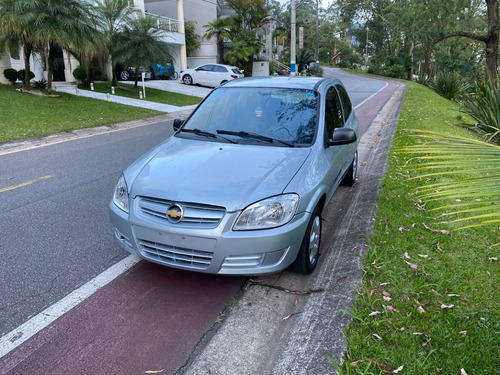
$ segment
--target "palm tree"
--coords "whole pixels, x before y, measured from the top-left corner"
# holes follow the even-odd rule
[[[219,58],[219,63],[224,64],[224,39],[228,38],[230,34],[230,31],[227,18],[224,19],[216,19],[204,26],[206,30],[206,32],[203,37],[206,39],[210,39],[213,37],[215,37],[217,41],[217,45]]]
[[[298,66],[298,72],[302,72],[308,64],[315,61],[315,57],[311,51],[304,49],[299,49],[299,50],[296,56],[296,62]]]
[[[32,25],[33,29],[33,36],[34,40],[44,47],[44,53],[46,57],[47,85],[49,92],[51,91],[55,48],[58,46],[67,50],[72,50],[83,51],[87,56],[90,50],[97,50],[96,43],[100,40],[99,34],[93,25],[90,9],[86,2],[75,0],[17,0],[22,4],[26,12],[24,18],[24,23]]]
[[[32,25],[25,21],[25,10],[22,3],[17,0],[0,0],[0,51],[6,51],[13,55],[17,55],[19,51],[19,47],[22,46],[23,52],[25,75],[24,84],[25,88],[30,88],[30,58],[34,48],[33,43],[33,32]]]
[[[96,0],[94,8],[95,16],[98,23],[98,27],[102,32],[106,49],[105,53],[108,60],[111,59],[112,71],[112,85],[116,86],[117,82],[116,73],[114,68],[117,61],[113,52],[116,42],[117,36],[131,20],[132,16],[137,15],[137,9],[129,7],[129,0]]]
[[[138,79],[140,66],[149,66],[153,61],[172,59],[169,49],[168,44],[161,39],[165,36],[166,30],[159,26],[154,18],[150,16],[140,15],[131,21],[117,37],[116,47],[114,53],[117,59],[122,61],[126,64],[135,68],[135,80],[134,87],[137,88]]]
[[[443,216],[452,218],[451,223],[467,222],[461,229],[489,225],[498,225],[500,221],[500,216],[498,187],[500,183],[500,146],[474,139],[441,134],[429,131],[420,131],[416,136],[423,142],[418,145],[408,146],[402,149],[405,152],[418,155],[419,163],[416,170],[426,171],[416,177],[421,178],[441,178],[441,181],[423,186],[419,188],[419,199],[445,202],[435,210],[443,212]]]

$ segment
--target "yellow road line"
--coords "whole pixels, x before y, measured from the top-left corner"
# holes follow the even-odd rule
[[[19,188],[25,186],[44,180],[49,179],[55,177],[55,175],[48,175],[46,176],[40,177],[36,179],[31,180],[17,185],[15,185],[0,189],[0,193],[1,193]]]

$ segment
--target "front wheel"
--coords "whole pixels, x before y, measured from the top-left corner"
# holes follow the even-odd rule
[[[292,268],[297,272],[303,274],[311,274],[315,269],[317,265],[320,251],[322,226],[321,217],[321,211],[320,207],[316,207],[309,222],[296,260]]]
[[[126,81],[129,80],[130,76],[129,72],[127,70],[123,70],[120,74],[120,78],[122,81]]]
[[[186,74],[187,75],[184,75],[182,79],[183,83],[187,85],[191,85],[193,82],[192,77],[190,75]]]
[[[357,176],[358,158],[358,154],[356,150],[356,152],[353,160],[348,170],[341,183],[344,185],[351,186],[356,182]]]

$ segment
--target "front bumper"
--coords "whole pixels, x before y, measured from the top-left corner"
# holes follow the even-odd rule
[[[109,203],[111,221],[115,228],[115,235],[119,245],[129,252],[146,260],[175,268],[213,274],[240,275],[260,275],[278,272],[283,270],[293,263],[297,257],[310,216],[308,212],[297,214],[291,222],[281,227],[265,230],[245,231],[233,231],[232,227],[240,212],[226,213],[218,225],[212,229],[201,229],[179,228],[144,219],[141,215],[135,216],[133,208],[128,214],[117,208],[114,202]]]

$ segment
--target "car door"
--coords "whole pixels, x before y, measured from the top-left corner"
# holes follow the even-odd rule
[[[230,79],[230,76],[228,71],[226,67],[218,65],[214,66],[213,80],[212,82],[214,87],[216,87],[220,85],[223,81],[226,81]]]
[[[193,83],[210,86],[212,78],[214,65],[212,64],[207,64],[196,68],[195,82]]]
[[[329,146],[328,142],[332,137],[334,131],[338,128],[343,128],[345,124],[343,110],[338,91],[333,85],[327,91],[325,97],[325,103],[324,128],[325,137],[324,144],[326,157],[329,164],[327,198],[328,202],[342,179],[342,173],[345,168],[346,152],[346,145],[334,146]]]

